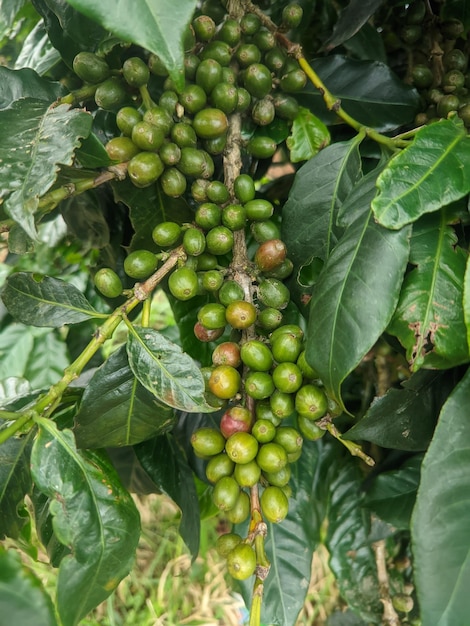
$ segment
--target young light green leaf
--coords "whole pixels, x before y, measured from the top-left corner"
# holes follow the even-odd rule
[[[3,616],[0,620],[2,624],[14,624],[24,626],[57,626],[53,605],[50,598],[35,575],[22,564],[20,555],[14,550],[7,550],[0,545],[0,604]]]
[[[379,223],[388,228],[397,229],[416,220],[423,214],[433,212],[468,194],[470,190],[470,138],[462,122],[453,120],[441,120],[418,131],[412,144],[392,159],[377,180],[378,193],[372,204],[372,208]]]
[[[468,400],[470,392],[470,373],[468,370],[443,407],[431,444],[424,458],[416,505],[412,518],[412,541],[415,564],[414,572],[423,626],[450,626],[467,623],[469,610],[468,585],[470,578],[470,547],[468,530],[470,521],[470,485],[466,469],[470,463],[470,422],[468,418]]]
[[[54,533],[61,543],[71,548],[71,553],[60,561],[57,588],[57,608],[64,626],[75,626],[91,610],[110,595],[122,578],[128,574],[134,557],[140,533],[139,514],[129,493],[123,488],[113,467],[103,454],[77,451],[73,434],[70,430],[59,431],[52,421],[38,418],[39,433],[34,443],[31,458],[31,465],[34,482],[43,493],[51,498],[50,511],[53,516]]]
[[[463,287],[466,264],[466,253],[456,243],[455,231],[447,225],[445,212],[424,217],[416,226],[411,241],[410,262],[416,266],[405,278],[398,305],[387,332],[396,335],[407,351],[407,358],[413,372],[422,367],[447,368],[468,361],[469,351],[466,339],[467,334],[462,306],[463,298]]]
[[[169,429],[174,422],[174,410],[163,404],[138,381],[129,366],[125,345],[116,350],[95,373],[87,385],[81,400],[79,411],[76,415],[74,431],[78,448],[97,448],[123,446],[130,446],[162,433]]]
[[[167,339],[159,332],[150,328],[134,327],[129,335],[127,346],[130,367],[141,384],[165,404],[182,411],[193,412],[211,412],[215,409],[207,404],[204,397],[204,383],[200,370],[195,361],[178,346]]]
[[[31,272],[17,272],[8,277],[2,292],[2,300],[13,317],[24,324],[37,326],[60,327],[65,324],[75,324],[93,318],[106,318],[107,316],[96,311],[81,292],[73,285],[58,279]]]
[[[181,520],[179,528],[179,532],[194,559],[197,555],[199,550],[200,534],[200,512],[193,472],[187,461],[183,451],[170,433],[142,443],[135,446],[135,453],[142,466],[159,490],[170,497],[178,506],[181,511]]]
[[[410,227],[399,231],[390,231],[377,224],[369,210],[349,226],[326,262],[314,288],[311,304],[308,330],[307,357],[320,376],[332,397],[344,408],[341,396],[341,385],[345,378],[357,365],[378,339],[389,323],[395,309],[408,259]]]
[[[115,0],[102,0],[98,3],[94,0],[68,0],[69,4],[116,35],[125,40],[141,46],[158,55],[164,63],[177,87],[182,87],[184,83],[183,62],[183,36],[194,12],[198,0],[179,0],[176,12],[174,3],[170,0],[125,0],[116,5]]]
[[[356,137],[349,141],[336,143],[326,148],[300,168],[297,174],[288,199],[283,208],[282,237],[286,244],[290,258],[297,270],[315,257],[325,260],[329,255],[342,231],[336,225],[337,213],[343,202],[361,176],[361,161],[359,151],[360,138]]]
[[[34,240],[37,236],[34,216],[39,206],[39,198],[47,192],[56,180],[60,164],[71,165],[75,149],[80,145],[79,139],[87,137],[91,129],[92,121],[91,115],[77,109],[70,109],[68,105],[61,105],[51,109],[46,101],[30,98],[25,98],[13,103],[11,107],[0,112],[0,178],[3,182],[0,197],[4,198],[3,208]]]
[[[0,538],[8,537],[17,538],[22,527],[26,520],[18,515],[18,510],[26,495],[30,491],[32,484],[30,469],[30,458],[33,435],[30,433],[23,438],[11,438],[0,445]]]
[[[314,156],[322,149],[326,147],[330,142],[330,134],[327,128],[320,119],[304,107],[300,107],[299,112],[293,122],[290,135],[287,139],[286,143],[290,153],[290,158],[291,162],[295,163],[308,160]]]

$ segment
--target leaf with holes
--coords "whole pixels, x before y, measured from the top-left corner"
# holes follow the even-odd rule
[[[80,145],[80,139],[89,136],[92,123],[92,116],[86,112],[63,105],[51,108],[47,101],[31,98],[24,98],[15,102],[8,108],[0,111],[0,177],[2,184],[0,195],[4,200],[3,207],[6,213],[18,223],[31,238],[35,239],[37,235],[34,217],[38,209],[40,197],[44,195],[56,181],[60,164],[71,165],[76,148]]]
[[[207,404],[204,397],[204,381],[199,368],[194,360],[182,351],[180,347],[167,339],[156,330],[133,326],[129,335],[127,346],[130,367],[141,384],[145,387],[165,404],[182,411],[193,412],[211,412],[215,409]]]
[[[413,372],[422,367],[435,368],[448,368],[469,360],[469,351],[466,339],[467,334],[462,304],[464,279],[466,267],[466,253],[456,243],[455,231],[447,224],[445,212],[424,217],[416,224],[411,242],[410,262],[416,266],[405,278],[396,311],[387,330],[390,334],[395,335],[406,349],[407,357]]]

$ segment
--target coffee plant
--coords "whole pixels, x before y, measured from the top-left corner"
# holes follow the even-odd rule
[[[465,0],[360,1],[140,0],[0,0],[2,51],[0,73],[0,229],[2,234],[0,360],[0,587],[1,623],[74,626],[111,594],[131,569],[140,533],[139,516],[131,494],[165,493],[181,508],[180,533],[194,559],[199,551],[200,518],[219,514],[230,532],[220,535],[216,547],[250,608],[250,624],[294,625],[305,598],[313,554],[320,542],[326,545],[344,607],[329,619],[330,626],[369,625],[466,626],[469,619],[470,422],[469,401],[470,272],[468,266],[470,155],[469,10]],[[20,558],[19,551],[37,559],[33,528],[58,577],[53,600]],[[170,321],[161,320],[161,302],[171,305]]]

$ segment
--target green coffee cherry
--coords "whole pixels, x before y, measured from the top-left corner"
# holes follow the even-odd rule
[[[206,241],[207,251],[217,256],[226,254],[232,250],[234,241],[233,232],[224,226],[217,226],[209,231],[206,236]]]
[[[73,69],[76,75],[84,81],[92,84],[96,84],[100,83],[108,78],[111,70],[105,60],[95,54],[90,52],[82,51],[75,56],[73,62]]]
[[[247,174],[241,174],[236,177],[234,184],[234,192],[237,199],[243,204],[247,203],[255,198],[255,186],[252,177]]]
[[[273,440],[275,436],[276,432],[276,428],[274,424],[270,421],[266,419],[257,419],[252,429],[252,435],[257,439],[259,443],[267,443]]]
[[[233,328],[243,330],[248,328],[255,323],[257,314],[255,306],[251,303],[243,300],[230,302],[225,311],[226,322]]]
[[[221,477],[232,475],[235,465],[233,461],[224,453],[220,453],[209,459],[206,468],[206,478],[212,483],[216,483]]]
[[[243,289],[236,281],[232,280],[226,280],[222,286],[219,291],[219,300],[223,305],[227,306],[233,302],[240,301],[244,299],[244,293]]]
[[[153,151],[158,150],[162,144],[164,139],[164,134],[162,130],[146,121],[142,120],[134,125],[131,136],[134,143],[137,146],[142,150],[149,151]]]
[[[224,476],[218,480],[214,487],[212,494],[212,500],[217,508],[223,511],[228,511],[234,507],[240,492],[240,488],[236,480],[230,476]]]
[[[147,122],[160,129],[166,137],[168,135],[173,125],[173,120],[171,116],[165,108],[161,106],[154,106],[145,112],[143,119]]]
[[[233,524],[238,524],[242,523],[249,517],[250,511],[250,499],[247,493],[241,490],[235,504],[230,510],[226,512],[226,516],[229,522]]]
[[[147,250],[144,249],[140,250],[136,250],[130,253],[124,260],[124,270],[129,277],[140,280],[148,278],[154,271],[157,265],[157,258],[155,254]]]
[[[233,367],[225,365],[221,365],[214,368],[214,369],[209,380],[209,390],[218,398],[225,399],[227,400],[233,397],[239,392],[241,385],[241,378],[239,372]]]
[[[199,286],[196,272],[190,268],[186,267],[181,267],[173,271],[168,280],[168,286],[172,295],[179,300],[185,301],[197,295]]]
[[[189,114],[194,114],[202,110],[206,106],[207,96],[203,88],[196,84],[191,84],[186,86],[179,96],[179,102]]]
[[[197,112],[193,121],[193,127],[199,137],[203,139],[210,139],[218,137],[224,134],[228,128],[228,120],[224,112],[218,109],[212,108],[205,108],[202,110]]]
[[[210,41],[204,48],[200,54],[201,61],[210,58],[218,61],[221,66],[228,66],[231,61],[232,55],[230,46],[226,42],[220,41]]]
[[[161,247],[171,247],[178,243],[180,239],[182,230],[180,225],[175,222],[165,221],[167,222],[162,222],[156,226],[152,232],[152,238],[157,245]]]
[[[283,316],[279,310],[269,307],[264,309],[258,313],[257,324],[264,330],[268,331],[272,331],[279,327],[282,322]]]
[[[274,278],[268,278],[260,283],[258,289],[258,297],[261,303],[267,307],[270,307],[282,310],[287,307],[290,300],[290,293],[288,288],[280,281]]]
[[[192,26],[194,30],[195,35],[198,40],[202,42],[206,42],[211,40],[215,34],[216,29],[216,25],[214,21],[210,16],[206,15],[201,15],[192,20]]]
[[[195,217],[195,221],[197,225],[206,230],[209,230],[221,224],[221,209],[214,203],[205,202],[200,204],[196,210]]]
[[[129,137],[124,136],[122,137],[114,137],[108,141],[105,147],[107,153],[111,160],[117,163],[122,163],[128,161],[133,157],[140,152],[140,150]]]
[[[242,540],[241,536],[235,533],[226,533],[218,537],[216,541],[216,549],[219,555],[223,557],[226,557],[230,551],[234,549]]]
[[[129,163],[127,170],[128,175],[133,184],[137,187],[142,188],[146,187],[154,183],[160,177],[164,170],[164,166],[159,156],[152,152],[141,152],[133,157]]]
[[[230,199],[230,195],[228,190],[225,184],[219,181],[214,180],[209,183],[207,187],[206,193],[208,198],[211,202],[221,204],[226,203]]]
[[[318,420],[326,414],[328,407],[328,403],[327,398],[324,392],[320,387],[311,384],[307,384],[300,388],[297,392],[295,398],[295,407],[299,415],[311,420]]]
[[[215,86],[211,93],[211,99],[213,106],[222,111],[226,114],[230,114],[234,112],[238,105],[238,90],[236,86],[232,84],[222,82]]]
[[[225,440],[220,431],[214,428],[205,427],[197,430],[191,435],[191,444],[196,455],[203,458],[218,455],[223,451],[225,444]]]
[[[250,340],[242,344],[240,352],[241,359],[246,366],[255,371],[263,371],[268,372],[271,368],[273,364],[273,356],[267,345],[258,340]]]
[[[223,209],[222,216],[222,221],[223,225],[233,231],[240,230],[244,228],[246,224],[246,211],[242,205],[234,204],[230,204]]]
[[[245,392],[251,397],[257,400],[261,400],[270,397],[274,391],[275,387],[271,376],[266,372],[255,371],[248,374],[245,381]]]
[[[246,68],[244,75],[244,86],[250,94],[252,96],[259,99],[263,98],[269,94],[272,88],[272,78],[270,70],[264,65],[260,63],[253,63]]]
[[[226,19],[223,23],[217,34],[217,39],[221,40],[228,44],[229,46],[234,47],[240,42],[241,34],[241,28],[237,20],[233,19]]]
[[[292,427],[288,426],[282,426],[277,429],[276,434],[274,438],[274,442],[280,444],[286,451],[289,454],[295,453],[302,449],[303,443],[303,439],[299,431]]]
[[[253,199],[253,200],[246,202],[244,206],[246,213],[247,219],[255,221],[261,221],[268,220],[273,214],[274,208],[271,202],[267,200],[263,199]]]
[[[128,94],[122,80],[117,77],[112,77],[99,84],[95,93],[95,103],[101,108],[105,110],[114,112],[119,110],[125,103],[128,99]]]
[[[176,167],[187,176],[192,176],[198,178],[203,178],[207,179],[211,178],[214,172],[214,163],[210,155],[205,151],[190,147],[183,147],[181,151],[181,158]]]
[[[284,392],[276,388],[269,398],[270,407],[274,416],[280,420],[286,419],[295,412],[295,397],[292,393]]]
[[[173,167],[167,167],[164,171],[160,178],[160,183],[163,191],[167,196],[175,198],[179,197],[185,192],[187,185],[186,177],[177,169]]]
[[[242,464],[236,463],[233,476],[236,481],[240,487],[251,487],[258,483],[261,475],[261,469],[254,459],[246,464]]]
[[[94,277],[94,282],[95,286],[103,296],[110,298],[114,298],[121,295],[123,287],[120,277],[110,268],[102,268],[97,271]]]
[[[228,438],[225,444],[225,449],[227,454],[235,463],[242,464],[248,463],[254,460],[258,452],[258,441],[250,434],[246,432],[236,432]]]
[[[280,362],[274,369],[272,373],[273,382],[278,390],[284,393],[294,393],[300,389],[303,379],[302,373],[299,367],[293,362]]]
[[[321,438],[326,434],[326,430],[319,427],[316,422],[302,415],[297,415],[297,425],[300,432],[302,436],[306,439],[311,441],[315,441]]]
[[[225,315],[226,309],[222,304],[216,303],[209,303],[201,307],[197,314],[198,320],[202,325],[211,330],[225,327],[226,323]]]
[[[256,459],[257,462],[263,472],[276,472],[278,471],[287,465],[287,454],[285,449],[277,443],[269,442],[260,446]]]
[[[245,580],[254,574],[256,567],[256,554],[253,548],[247,544],[243,543],[239,543],[227,556],[227,566],[229,574],[235,579],[240,580]]]
[[[123,107],[117,112],[116,117],[116,123],[118,127],[122,134],[130,138],[132,134],[132,130],[136,123],[142,121],[142,114],[138,110],[133,107],[127,106],[128,107]]]
[[[268,521],[274,523],[280,523],[287,515],[289,506],[287,497],[286,496],[280,487],[274,486],[269,486],[262,492],[260,499],[261,508],[264,518]]]
[[[150,76],[150,71],[148,66],[140,57],[132,57],[125,60],[122,67],[123,77],[130,86],[138,88],[148,83]]]

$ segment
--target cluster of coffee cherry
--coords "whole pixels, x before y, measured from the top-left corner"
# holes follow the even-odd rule
[[[316,423],[328,411],[328,399],[316,374],[305,358],[304,332],[300,326],[284,322],[283,313],[290,301],[290,291],[284,282],[293,271],[272,202],[258,195],[251,175],[237,171],[230,182],[218,180],[228,158],[231,117],[237,115],[241,121],[237,142],[247,166],[272,157],[287,134],[279,132],[279,123],[287,132],[299,109],[294,94],[305,86],[306,75],[278,42],[276,35],[255,12],[236,18],[224,14],[219,21],[204,13],[194,18],[186,43],[184,88],[179,90],[156,54],[128,57],[119,68],[112,68],[105,58],[90,52],[80,52],[74,60],[74,71],[85,83],[97,107],[114,112],[120,135],[109,140],[105,147],[112,162],[126,165],[127,176],[138,189],[156,185],[169,197],[189,196],[195,213],[190,224],[169,220],[156,224],[151,235],[157,250],[130,250],[124,261],[123,271],[131,278],[142,282],[154,273],[160,261],[179,249],[180,261],[168,276],[168,289],[174,298],[185,301],[205,293],[210,301],[199,308],[193,332],[199,341],[213,344],[212,365],[202,368],[207,403],[223,413],[219,428],[199,428],[190,441],[197,456],[207,459],[206,478],[213,486],[213,502],[234,525],[251,518],[256,507],[261,520],[276,523],[285,519],[289,507],[291,466],[300,456],[304,438],[317,439],[326,432]],[[238,580],[254,574],[258,562],[251,535],[245,539],[229,532],[218,539],[218,551],[226,557],[230,573]],[[113,299],[123,293],[122,279],[112,267],[101,267],[94,276],[95,287],[105,296]],[[298,25],[302,16],[301,6],[292,3],[283,10],[283,32]],[[154,102],[155,83],[159,96]]]

